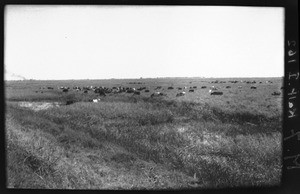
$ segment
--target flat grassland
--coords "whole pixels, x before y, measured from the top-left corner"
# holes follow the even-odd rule
[[[5,112],[7,175],[7,187],[12,188],[82,189],[171,189],[267,186],[280,184],[281,170],[282,98],[282,78],[235,78],[229,79],[171,78],[121,80],[119,79],[101,80],[37,81],[6,81],[5,86],[6,107]],[[75,86],[136,87],[145,87],[149,89],[149,93],[142,91],[140,95],[126,93],[108,94],[97,103],[88,101],[98,96],[92,90],[87,93],[71,90],[64,94],[58,87],[67,86],[71,88]],[[224,94],[219,96],[210,95],[208,91],[211,86],[216,86]],[[39,109],[32,109],[34,103],[55,103],[59,106],[45,106]],[[165,96],[151,98],[150,95],[155,91],[164,92]],[[240,80],[251,81],[256,80],[255,84],[248,84]],[[181,91],[185,91],[187,95],[175,97]],[[73,104],[65,105],[66,100],[73,100]],[[210,83],[215,80],[223,81],[227,83]],[[281,91],[279,97],[270,94]],[[178,91],[177,87],[185,87],[188,89]],[[238,80],[238,83],[229,83],[228,80]],[[188,87],[195,87],[193,92],[189,92]],[[40,87],[53,87],[54,89],[40,89]],[[258,89],[249,89],[254,85]],[[158,90],[154,90],[158,86],[163,86]],[[173,85],[173,90],[166,89]]]

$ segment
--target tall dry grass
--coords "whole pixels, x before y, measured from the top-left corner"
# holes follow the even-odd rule
[[[48,141],[55,142],[55,146],[50,143],[50,147],[42,147],[41,149],[50,150],[54,147],[65,150],[64,153],[75,153],[84,150],[98,150],[102,142],[107,141],[120,146],[144,160],[163,165],[186,174],[191,177],[196,176],[197,182],[208,187],[224,187],[270,185],[279,184],[281,173],[281,123],[279,115],[275,116],[262,115],[244,111],[230,112],[207,104],[138,97],[118,98],[109,98],[97,104],[80,102],[67,106],[36,112],[8,103],[8,112],[25,128],[40,133]],[[46,187],[72,188],[67,186],[73,178],[60,181],[63,185],[57,185],[55,181]],[[74,184],[78,184],[78,188],[85,188],[88,183],[77,178]],[[52,153],[48,150],[50,156],[54,158],[67,158],[58,153]],[[63,172],[70,168],[65,163],[60,165]],[[51,164],[52,159],[44,158],[43,160]],[[90,178],[90,175],[76,175],[80,177]],[[96,183],[99,177],[95,177],[92,182]],[[19,136],[22,142],[26,142],[23,137]],[[22,149],[27,145],[21,145]],[[27,141],[33,143],[32,139]],[[18,140],[11,140],[12,143]]]

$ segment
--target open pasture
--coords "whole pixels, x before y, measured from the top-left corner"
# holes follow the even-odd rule
[[[67,99],[73,99],[76,101],[87,101],[99,96],[92,91],[90,91],[86,94],[81,91],[76,91],[72,89],[75,86],[81,87],[90,86],[101,86],[109,88],[118,87],[129,87],[137,89],[144,86],[150,92],[140,91],[140,97],[149,98],[153,92],[158,91],[167,94],[161,98],[168,100],[184,101],[198,103],[205,103],[225,109],[236,110],[240,109],[250,111],[253,113],[273,114],[277,112],[281,113],[282,107],[283,80],[279,78],[257,78],[233,79],[227,78],[219,79],[173,78],[167,78],[165,79],[140,79],[132,80],[128,79],[124,80],[111,79],[107,80],[83,80],[61,81],[33,81],[11,82],[6,84],[6,98],[10,101],[63,101]],[[134,94],[125,92],[116,94],[109,94],[102,100],[117,99],[122,99],[122,96],[137,98]],[[220,96],[211,96],[209,92],[211,86],[217,87],[224,94]],[[58,88],[62,86],[70,87],[69,92],[64,93]],[[187,94],[176,98],[176,94],[183,91]],[[273,96],[272,92],[280,92],[280,96]],[[248,85],[247,81],[257,81]],[[231,80],[237,80],[237,83],[230,83]],[[251,89],[251,86],[256,86],[258,89]],[[211,83],[218,79],[219,83]],[[155,89],[160,85],[162,89]],[[265,83],[270,80],[273,83]],[[54,89],[46,89],[51,86]],[[175,89],[167,89],[172,86]],[[189,93],[190,88],[194,91]],[[205,85],[207,88],[200,88]],[[231,88],[225,88],[229,86]]]
[[[8,171],[8,186],[20,188],[115,189],[168,189],[255,186],[276,185],[280,183],[281,169],[281,147],[283,78],[231,78],[217,79],[183,78],[161,78],[159,79],[131,79],[48,81],[6,81],[5,93],[6,101],[6,127]],[[138,94],[123,92],[116,93],[110,92],[103,96],[90,90],[86,93],[81,90],[74,90],[75,85],[82,88],[89,86],[112,88],[114,87],[145,88]],[[32,111],[29,106],[19,106],[25,102],[54,102],[60,105]],[[208,92],[213,85],[224,95],[212,95]],[[165,95],[155,97],[150,96],[157,90]],[[62,91],[61,86],[70,88],[67,93]],[[185,95],[175,97],[181,91],[185,91]],[[90,100],[100,98],[99,103],[94,103]],[[280,96],[272,95],[273,92],[281,92]],[[71,105],[66,105],[66,101],[72,101]],[[231,84],[230,80],[238,80]],[[256,90],[250,87],[256,85]]]

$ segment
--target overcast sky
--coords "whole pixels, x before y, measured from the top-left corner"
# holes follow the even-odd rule
[[[279,77],[284,75],[284,8],[248,7],[186,6],[32,6],[10,5],[5,8],[5,70],[9,73],[29,79],[95,79],[118,78],[162,77]]]

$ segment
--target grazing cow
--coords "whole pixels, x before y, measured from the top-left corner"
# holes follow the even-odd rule
[[[223,92],[217,91],[213,91],[209,94],[214,95],[223,95]]]
[[[257,87],[253,86],[251,86],[251,89],[257,89]]]
[[[231,88],[231,86],[226,86],[226,88]]]
[[[161,86],[157,86],[155,89],[155,90],[160,89],[163,87]]]
[[[134,91],[134,95],[140,95],[140,91]]]
[[[63,92],[68,92],[68,88],[67,90],[66,88],[61,91]]]
[[[102,96],[106,96],[104,89],[100,88],[98,88],[94,90],[94,93],[97,93]]]
[[[181,92],[177,94],[176,97],[180,96],[184,96],[185,94],[185,92]]]
[[[202,86],[201,89],[203,89],[208,88],[206,86]]]
[[[130,88],[126,90],[126,93],[134,93],[136,91],[134,89]]]
[[[178,87],[178,90],[182,90],[182,88],[180,87]]]
[[[194,89],[198,88],[196,87],[198,86],[193,86]]]
[[[189,92],[194,92],[194,89],[190,89]]]
[[[100,98],[96,98],[98,99],[93,99],[93,102],[96,103],[100,102]]]
[[[67,100],[66,103],[66,105],[69,105],[75,103],[73,100]]]
[[[281,94],[281,92],[273,92],[272,95],[277,96]]]
[[[211,90],[210,88],[209,93],[211,93],[218,90],[217,89],[215,86],[211,86]]]
[[[172,87],[168,87],[168,89],[175,89]]]
[[[47,87],[48,89],[52,89],[53,90],[55,88],[51,87]]]
[[[88,93],[88,90],[84,90],[83,94],[84,93]]]
[[[145,91],[146,92],[150,92],[147,88]]]
[[[155,93],[151,94],[151,98],[154,97],[163,96],[164,94],[160,92],[153,92]]]

